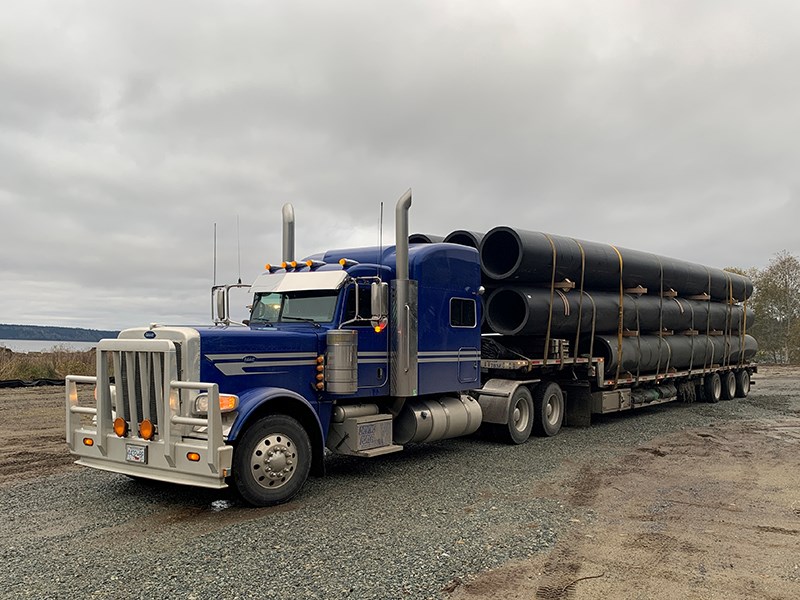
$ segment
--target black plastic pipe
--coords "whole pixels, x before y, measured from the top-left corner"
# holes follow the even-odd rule
[[[555,267],[555,281],[568,279],[579,284],[583,274],[583,290],[618,290],[621,282],[623,288],[643,287],[656,294],[672,289],[682,296],[692,296],[707,293],[715,300],[727,301],[730,297],[741,302],[752,294],[752,282],[746,277],[693,263],[640,251],[615,247],[611,245],[507,227],[496,227],[488,232],[481,241],[480,249],[482,268],[485,275],[491,279],[509,282],[548,284],[552,281]]]
[[[505,335],[547,335],[549,320],[551,337],[569,337],[577,335],[580,322],[580,333],[613,333],[619,330],[619,295],[611,292],[554,292],[552,317],[550,313],[550,289],[518,286],[505,286],[494,291],[487,297],[485,311],[487,324],[492,331]],[[623,300],[622,328],[642,332],[657,332],[661,330],[685,331],[694,329],[704,334],[714,330],[726,332],[738,332],[745,326],[743,306],[737,305],[644,295],[640,296],[625,294]],[[754,315],[752,309],[748,309],[746,327],[753,327]]]
[[[668,369],[698,369],[749,362],[755,355],[757,348],[757,341],[750,335],[743,336],[744,340],[739,336],[667,336],[663,337],[651,336],[626,337],[622,339],[622,355],[620,360],[618,336],[610,335],[595,336],[595,354],[603,358],[606,376],[610,378],[615,374],[619,362],[620,373],[645,374],[656,372],[664,372]]]

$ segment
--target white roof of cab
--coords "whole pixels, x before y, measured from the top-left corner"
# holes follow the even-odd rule
[[[255,293],[300,291],[323,290],[335,290],[341,288],[348,276],[345,270],[339,271],[315,271],[264,273],[258,276],[251,287],[250,292]]]

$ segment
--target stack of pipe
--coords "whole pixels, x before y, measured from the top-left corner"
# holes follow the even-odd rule
[[[494,228],[485,234],[461,230],[451,232],[443,241],[474,247],[479,250],[483,275],[485,331],[534,340],[545,356],[551,339],[570,339],[572,355],[603,356],[607,373],[618,376],[622,373],[643,374],[666,372],[670,369],[705,368],[750,362],[758,348],[756,342],[746,331],[752,326],[754,314],[746,304],[754,289],[748,277],[693,263],[610,245],[502,226]]]

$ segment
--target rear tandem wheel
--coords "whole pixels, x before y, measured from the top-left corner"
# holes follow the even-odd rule
[[[563,422],[564,414],[564,395],[559,385],[554,382],[543,382],[538,384],[534,390],[533,397],[536,418],[534,424],[534,430],[537,436],[555,436],[560,430]]]
[[[721,375],[721,399],[726,400],[732,400],[736,394],[736,377],[733,371],[729,370]]]
[[[521,444],[529,439],[534,423],[534,401],[528,388],[520,384],[514,391],[509,402],[509,411],[507,417],[507,423],[494,425],[491,431],[495,439],[512,444]]]
[[[750,377],[750,372],[746,369],[737,372],[735,378],[736,387],[735,396],[739,398],[745,398],[749,393],[751,384]]]
[[[716,372],[706,375],[703,384],[704,399],[707,403],[716,403],[720,401],[722,390],[722,383],[719,374]]]

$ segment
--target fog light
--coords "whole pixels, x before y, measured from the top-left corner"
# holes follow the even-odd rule
[[[150,420],[146,419],[139,424],[139,433],[140,437],[147,440],[151,440],[154,435],[154,425]]]
[[[83,438],[83,444],[90,447],[94,445],[94,442],[92,438]]]
[[[128,432],[128,423],[123,418],[119,417],[114,420],[113,427],[114,431],[117,436],[122,437],[126,436]]]
[[[200,454],[195,452],[188,452],[186,456],[189,461],[197,462],[200,461]]]

